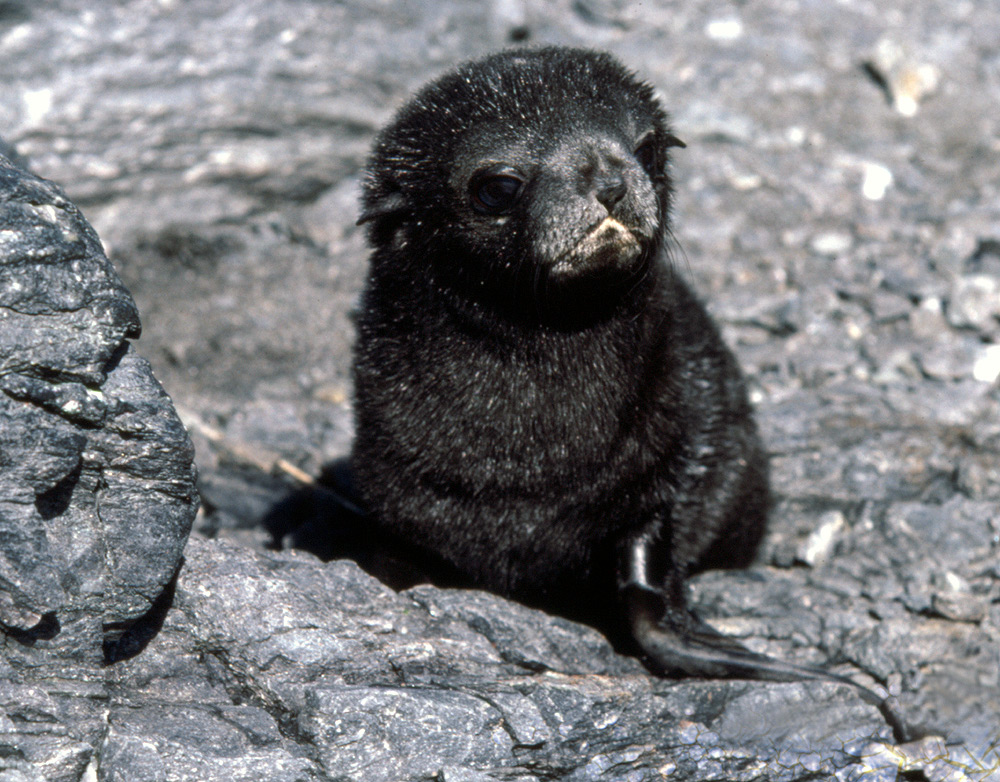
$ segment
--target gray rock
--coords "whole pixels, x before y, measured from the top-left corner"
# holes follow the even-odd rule
[[[949,301],[948,320],[954,326],[960,328],[972,328],[989,334],[997,329],[1000,316],[1000,281],[990,275],[979,274],[962,276],[955,281]]]
[[[567,779],[646,779],[669,767],[677,779],[703,779],[707,770],[732,780],[757,779],[762,768],[775,768],[773,780],[797,780],[859,763],[848,747],[888,735],[879,714],[837,686],[753,685],[743,682],[667,682],[648,675],[634,660],[618,657],[594,631],[484,593],[463,594],[426,587],[394,594],[346,560],[324,564],[304,554],[262,554],[193,537],[178,582],[175,607],[143,653],[112,668],[107,733],[100,755],[101,779],[161,778],[174,780],[243,779],[363,779],[367,782],[432,779],[535,779],[557,774]]]
[[[58,188],[0,160],[0,378],[0,623],[7,632],[4,646],[11,661],[34,665],[63,657],[94,661],[103,660],[104,646],[148,611],[175,574],[196,508],[192,448],[166,394],[154,379],[149,365],[132,351],[127,338],[139,336],[139,320],[132,300],[105,256],[95,232]]]
[[[35,673],[36,681],[27,682],[0,677],[0,745],[2,752],[0,763],[0,779],[7,779],[3,774],[11,774],[10,779],[19,780],[18,774],[29,780],[42,779],[55,782],[68,782],[82,779],[106,728],[107,693],[100,672],[96,670],[87,671],[78,665],[71,670],[63,669],[60,680]]]

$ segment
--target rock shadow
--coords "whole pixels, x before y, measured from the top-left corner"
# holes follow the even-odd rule
[[[397,591],[424,583],[445,587],[469,586],[468,580],[437,556],[389,535],[375,525],[355,490],[351,476],[348,458],[344,457],[323,465],[314,485],[294,491],[275,504],[262,520],[262,525],[271,537],[271,547],[277,550],[292,548],[309,552],[323,560],[350,559],[375,578]]]

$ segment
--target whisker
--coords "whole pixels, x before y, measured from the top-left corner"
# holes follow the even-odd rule
[[[676,261],[678,253],[683,260],[683,267],[689,275],[692,274],[692,269],[688,255],[679,241],[671,228],[668,225],[664,230],[664,248],[670,269],[675,269],[677,265]]]
[[[648,279],[652,269],[652,259],[642,264],[636,271],[632,273],[632,278],[629,282],[626,294],[626,298],[630,296]]]

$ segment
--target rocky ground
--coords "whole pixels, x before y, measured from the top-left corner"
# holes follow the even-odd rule
[[[640,3],[588,0],[410,3],[388,0],[335,4],[312,0],[122,0],[115,2],[5,0],[0,8],[0,134],[35,172],[59,183],[90,221],[139,308],[144,332],[136,346],[172,398],[195,443],[203,503],[175,590],[120,642],[99,675],[17,669],[0,686],[0,780],[607,780],[700,779],[984,780],[1000,774],[1000,383],[1000,10],[987,3],[889,0]],[[609,49],[657,85],[688,148],[675,155],[677,264],[707,299],[748,374],[774,468],[775,512],[759,562],[748,571],[705,573],[692,587],[700,614],[754,648],[891,686],[909,718],[943,737],[895,750],[878,714],[841,687],[656,680],[635,661],[615,654],[596,632],[485,595],[422,587],[396,594],[346,561],[325,564],[305,550],[271,551],[275,534],[262,522],[303,485],[349,448],[351,317],[367,255],[356,220],[358,175],[373,134],[412,89],[453,63],[512,43],[565,43]]]

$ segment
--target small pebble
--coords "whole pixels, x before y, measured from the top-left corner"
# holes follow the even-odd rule
[[[940,299],[933,297],[928,297],[921,302],[919,307],[912,310],[909,317],[911,330],[915,338],[922,340],[937,341],[944,335],[948,333],[948,325],[945,319]]]
[[[965,328],[969,327],[987,331],[997,327],[1000,316],[1000,282],[993,276],[980,274],[963,276],[956,280],[951,290],[947,315],[948,320],[954,327]]]
[[[848,251],[853,246],[853,239],[849,234],[837,232],[827,232],[815,236],[810,243],[811,249],[818,254],[832,257]]]
[[[816,566],[821,564],[827,559],[847,525],[844,514],[839,511],[831,511],[824,514],[821,518],[819,526],[812,532],[798,554],[800,560],[810,566]]]
[[[744,31],[742,22],[736,18],[724,18],[710,21],[705,27],[705,31],[708,37],[714,40],[724,42],[734,41],[742,37]]]
[[[989,601],[984,597],[975,595],[965,592],[939,592],[932,595],[932,607],[934,611],[944,618],[955,621],[975,623],[981,622],[987,616]]]
[[[887,167],[874,163],[865,163],[863,167],[863,173],[862,194],[866,199],[876,201],[883,199],[888,189],[893,184],[893,174]]]
[[[1000,345],[995,344],[983,346],[974,360],[973,369],[973,376],[975,380],[986,383],[995,383],[1000,377]]]
[[[919,62],[898,43],[890,39],[885,38],[879,41],[871,66],[879,74],[888,92],[894,109],[903,116],[912,117],[918,112],[920,102],[934,92],[940,83],[941,72],[935,65]]]

